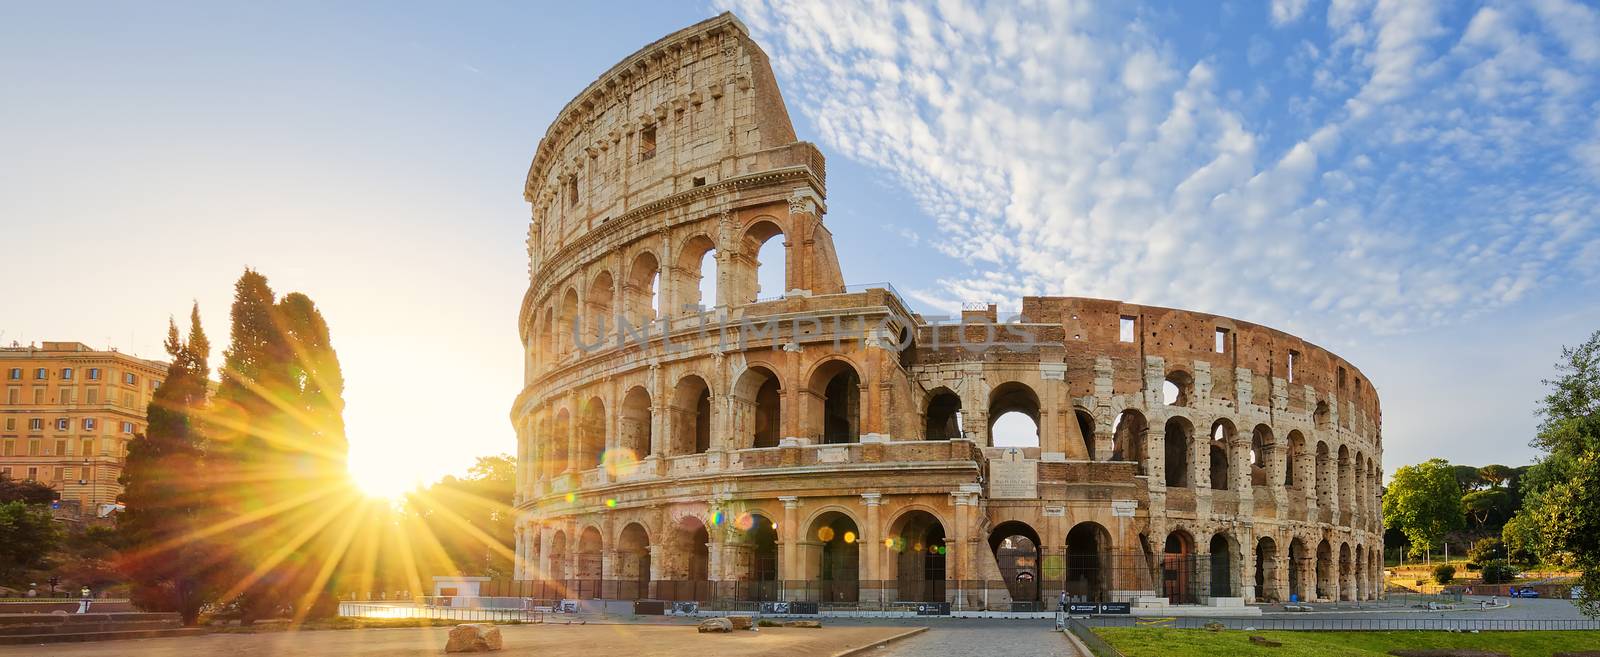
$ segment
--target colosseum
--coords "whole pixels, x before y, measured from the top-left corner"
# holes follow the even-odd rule
[[[822,609],[898,609],[920,604],[959,610],[1048,610],[1064,592],[1071,600],[1145,609],[1170,605],[1238,606],[1268,601],[1369,599],[1381,594],[1380,413],[1376,392],[1354,365],[1291,334],[1217,315],[1091,298],[1025,297],[1014,317],[978,303],[947,319],[917,313],[889,284],[848,286],[827,227],[824,158],[815,145],[798,140],[767,56],[736,17],[724,14],[670,34],[614,65],[563,108],[540,142],[528,175],[530,284],[518,314],[526,381],[510,412],[519,439],[515,577],[523,594],[586,599],[699,601],[702,606],[774,601],[815,603]],[[997,423],[1009,415],[1025,432],[997,444]]]

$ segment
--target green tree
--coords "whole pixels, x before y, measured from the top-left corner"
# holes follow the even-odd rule
[[[178,611],[186,625],[197,622],[200,610],[214,592],[207,585],[207,573],[216,562],[211,543],[200,538],[209,502],[203,487],[204,414],[206,410],[210,369],[208,364],[210,345],[201,325],[197,305],[191,311],[188,342],[181,341],[176,323],[170,321],[166,349],[171,359],[163,384],[154,392],[147,410],[148,426],[146,432],[130,441],[121,481],[127,510],[118,518],[118,530],[127,549],[118,567],[132,581],[134,603],[151,611]]]
[[[49,555],[57,548],[60,538],[47,505],[33,504],[18,500],[0,504],[0,582],[15,582],[25,571],[46,565]]]
[[[1498,464],[1491,464],[1479,468],[1480,480],[1493,488],[1505,487],[1512,480],[1515,475],[1515,471],[1511,468],[1507,466]]]
[[[1480,473],[1479,468],[1467,465],[1453,465],[1451,469],[1456,482],[1459,487],[1462,494],[1465,494],[1481,487],[1484,483]]]
[[[1461,528],[1464,524],[1464,513],[1461,502],[1461,491],[1451,465],[1443,459],[1432,459],[1424,463],[1398,468],[1385,492],[1382,503],[1382,509],[1386,525],[1401,530],[1410,542],[1412,556],[1420,556],[1441,540],[1447,532]]]
[[[1537,530],[1541,558],[1565,553],[1579,571],[1584,593],[1579,603],[1586,614],[1600,616],[1600,330],[1576,348],[1563,347],[1556,369],[1559,376],[1542,382],[1550,389],[1540,408],[1541,427],[1532,444],[1547,454],[1522,480],[1526,500],[1522,512]]]
[[[1503,488],[1488,488],[1470,492],[1462,497],[1461,503],[1466,513],[1470,516],[1477,527],[1482,528],[1492,525],[1501,525],[1514,513],[1513,499],[1509,491]]]
[[[21,481],[14,480],[7,476],[0,473],[0,503],[19,501],[31,504],[49,504],[57,499],[58,495],[53,489],[46,485],[38,482],[29,480]]]
[[[1532,513],[1520,512],[1515,515],[1503,526],[1501,535],[1506,551],[1506,556],[1509,562],[1524,565],[1530,565],[1538,561],[1543,551],[1541,547],[1542,539]]]
[[[515,549],[514,516],[511,505],[515,490],[515,459],[509,455],[478,457],[465,478],[447,476],[407,499],[410,512],[421,519],[429,534],[439,541],[450,563],[434,565],[439,574],[468,574],[510,578],[514,571],[511,556]]]

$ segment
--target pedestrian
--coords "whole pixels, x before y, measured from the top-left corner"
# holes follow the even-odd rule
[[[80,589],[80,605],[77,614],[84,614],[89,611],[91,603],[91,589],[86,585]]]
[[[1058,605],[1058,609],[1063,612],[1067,611],[1068,607],[1068,596],[1067,592],[1063,590],[1059,596]]]

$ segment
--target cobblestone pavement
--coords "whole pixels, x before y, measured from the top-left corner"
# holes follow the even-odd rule
[[[869,657],[991,657],[997,655],[1034,656],[1078,656],[1072,644],[1059,632],[1053,630],[1053,622],[990,621],[951,621],[926,622],[930,629],[918,635],[868,653]]]

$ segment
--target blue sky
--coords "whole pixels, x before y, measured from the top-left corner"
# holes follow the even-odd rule
[[[304,290],[324,308],[346,367],[352,449],[358,466],[425,480],[466,467],[473,455],[514,449],[507,413],[521,378],[514,317],[526,282],[524,176],[538,139],[561,106],[611,64],[662,35],[727,8],[739,13],[772,56],[799,133],[828,155],[830,224],[849,283],[889,281],[927,313],[976,299],[1014,307],[1021,294],[1075,294],[1218,312],[1294,332],[1348,357],[1366,372],[1384,400],[1387,470],[1437,454],[1462,463],[1527,462],[1535,401],[1557,352],[1600,326],[1600,12],[1594,4],[1551,0],[1479,4],[1387,2],[923,4],[715,3],[235,4],[0,5],[0,300],[0,341],[71,339],[157,356],[165,319],[197,299],[220,352],[231,282],[245,264],[261,269],[280,291]]]

